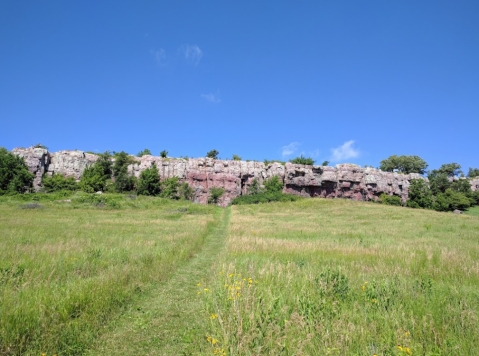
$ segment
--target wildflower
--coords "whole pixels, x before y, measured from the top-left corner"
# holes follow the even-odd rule
[[[204,288],[204,291],[207,292],[209,290],[206,288]]]
[[[196,293],[199,295],[202,293],[199,291]]]
[[[258,281],[255,280],[255,284],[258,284]]]
[[[211,343],[214,345],[219,341],[216,339],[212,339]]]
[[[230,277],[230,278],[234,276],[236,274],[232,273],[227,276]]]
[[[408,331],[405,332],[405,337],[409,337],[410,336],[410,332]]]
[[[362,287],[362,291],[364,292],[366,288],[366,287],[364,284]]]
[[[228,284],[225,284],[225,288],[228,287]]]
[[[399,345],[396,347],[401,351],[403,351],[403,348]]]
[[[198,288],[200,285],[201,287],[201,283],[197,283]]]
[[[210,317],[210,319],[214,319],[218,318],[218,314],[214,314],[214,312]]]
[[[412,353],[410,349],[411,348],[405,347],[404,348],[404,352],[406,352],[406,354],[411,355]]]
[[[376,299],[372,299],[371,302],[376,304],[377,302],[377,300]]]
[[[212,338],[213,337],[209,336],[207,338],[207,342],[211,342]]]

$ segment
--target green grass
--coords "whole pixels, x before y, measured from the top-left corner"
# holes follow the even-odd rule
[[[204,322],[211,339],[202,342],[211,345],[211,351],[231,355],[439,355],[479,355],[479,289],[479,219],[474,217],[341,200],[309,199],[291,203],[275,203],[250,206],[234,206],[226,252],[217,264],[215,280],[208,287],[211,293],[204,295]]]
[[[479,206],[475,206],[468,209],[468,210],[464,212],[464,214],[472,216],[479,216]]]
[[[294,202],[235,206],[225,209],[162,199],[116,195],[60,194],[54,195],[39,194],[17,197],[0,197],[0,355],[145,355],[452,355],[479,355],[479,221],[479,217],[335,199],[304,199]],[[24,206],[32,202],[42,207]],[[59,203],[60,198],[72,201]]]
[[[202,246],[210,225],[214,222],[215,208],[179,201],[142,197],[136,198],[119,195],[102,196],[103,202],[98,202],[99,197],[80,194],[71,196],[72,203],[51,201],[48,195],[30,195],[34,202],[40,202],[41,208],[23,209],[25,197],[4,197],[0,209],[0,355],[54,355],[80,355],[89,347],[106,324],[123,310],[171,275],[181,263],[191,258]]]

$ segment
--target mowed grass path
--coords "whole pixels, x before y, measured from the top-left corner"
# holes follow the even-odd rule
[[[215,280],[207,288],[212,292],[203,296],[205,324],[214,343],[213,352],[233,355],[479,355],[479,218],[475,217],[341,200],[309,199],[292,203],[268,204],[233,207],[226,253],[217,264]]]
[[[200,293],[207,293],[201,285],[208,283],[213,274],[212,266],[217,258],[222,254],[226,240],[231,210],[227,208],[222,211],[221,221],[207,236],[203,248],[196,256],[183,266],[170,278],[153,290],[116,322],[110,326],[109,331],[103,334],[91,351],[87,353],[88,356],[107,355],[187,355],[209,354],[210,348],[204,341],[207,332],[202,316],[204,312]]]
[[[70,203],[42,202],[40,209],[19,209],[20,202],[7,201],[0,204],[0,355],[80,355],[88,348],[109,323],[123,310],[141,299],[165,280],[183,263],[191,258],[202,248],[205,238],[218,222],[220,209],[179,201],[142,197],[133,200],[124,196],[115,196],[119,209],[98,208],[84,203]]]

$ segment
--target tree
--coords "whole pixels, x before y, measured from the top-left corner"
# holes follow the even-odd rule
[[[79,183],[80,189],[86,192],[92,193],[98,191],[103,191],[105,187],[107,180],[111,179],[112,173],[112,168],[111,155],[109,151],[105,151],[105,153],[98,155],[98,160],[94,164],[90,166],[85,169]]]
[[[206,157],[214,159],[218,159],[219,151],[218,151],[214,149],[210,151],[209,151],[206,156]]]
[[[120,192],[129,191],[133,190],[135,185],[135,178],[128,175],[128,167],[132,162],[132,158],[125,152],[123,151],[119,153],[115,153],[115,158],[116,158],[115,162],[113,166],[113,175],[115,179],[114,186],[116,191]]]
[[[143,149],[145,150],[139,152],[137,155],[137,157],[141,157],[145,155],[151,155],[151,151],[150,150],[146,148],[147,149]]]
[[[451,189],[446,189],[445,193],[440,193],[436,196],[436,200],[433,205],[433,209],[437,211],[452,211],[457,209],[460,210],[466,210],[470,207],[471,201],[467,198],[465,194],[458,192],[454,191]]]
[[[216,187],[212,187],[210,190],[210,195],[208,199],[208,203],[211,204],[217,204],[219,200],[219,198],[223,195],[225,191],[224,188]]]
[[[167,158],[167,156],[169,152],[165,150],[164,150],[160,152],[160,156],[163,158]]]
[[[386,159],[381,161],[379,169],[388,172],[398,172],[407,174],[414,173],[425,174],[427,169],[428,165],[423,159],[418,156],[409,156],[403,155],[401,156],[393,155]]]
[[[456,163],[451,163],[447,164],[444,164],[436,171],[441,174],[445,174],[449,177],[452,177],[457,176],[461,173],[463,173],[463,171],[461,169],[461,165],[460,165]]]
[[[241,161],[242,159],[239,155],[233,154],[233,160],[237,161]]]
[[[14,192],[23,193],[27,190],[32,187],[34,176],[28,169],[24,161],[24,159],[9,152],[4,148],[0,146],[0,193],[5,192]]]
[[[168,178],[164,179],[161,183],[161,190],[160,197],[171,199],[179,199],[178,191],[179,185],[179,181],[178,183],[179,178],[175,176],[175,177]]]
[[[478,168],[474,168],[470,167],[468,172],[467,177],[472,178],[479,177],[479,170]]]
[[[432,208],[433,202],[434,202],[433,197],[431,190],[425,180],[421,179],[412,179],[409,188],[407,206],[417,208],[421,208],[428,209]]]
[[[330,161],[325,160],[324,162],[323,160],[322,166],[328,166],[330,162]]]
[[[192,187],[186,182],[184,182],[179,186],[178,190],[178,194],[181,199],[192,200],[194,197],[194,191]]]
[[[138,194],[145,195],[154,196],[158,196],[161,192],[161,183],[160,179],[159,172],[155,163],[153,163],[151,167],[144,170],[140,173],[140,178],[138,182],[137,188]]]
[[[302,155],[293,159],[292,159],[288,161],[294,164],[310,165],[314,165],[315,161],[311,158],[302,157],[304,156]]]

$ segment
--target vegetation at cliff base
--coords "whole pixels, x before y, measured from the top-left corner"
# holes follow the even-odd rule
[[[9,152],[4,148],[0,146],[0,195],[6,193],[23,193],[31,188],[33,183],[34,175],[30,173],[24,161],[24,159]]]

